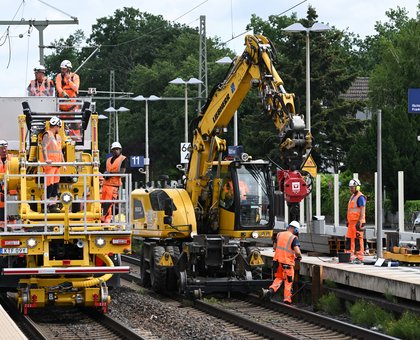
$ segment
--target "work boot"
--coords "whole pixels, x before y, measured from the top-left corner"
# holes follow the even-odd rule
[[[59,213],[61,212],[59,208],[58,208],[56,204],[48,206],[48,213]]]
[[[292,305],[292,302],[290,301],[283,301],[283,303],[288,305]]]
[[[272,288],[266,289],[262,288],[260,295],[262,299],[266,300],[270,300],[271,298],[274,294],[274,290]]]

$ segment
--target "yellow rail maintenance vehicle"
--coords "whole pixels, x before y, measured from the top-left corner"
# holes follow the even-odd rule
[[[110,299],[108,288],[119,285],[119,274],[130,271],[128,267],[121,266],[120,254],[131,252],[131,223],[129,201],[131,182],[130,175],[121,174],[124,183],[118,200],[113,201],[114,220],[109,223],[103,223],[101,205],[110,201],[101,200],[100,180],[102,176],[99,171],[98,130],[98,116],[90,99],[72,99],[72,105],[76,105],[76,110],[71,112],[59,112],[57,108],[62,99],[50,97],[1,99],[3,120],[5,112],[11,112],[18,123],[16,134],[18,139],[9,143],[11,147],[7,162],[7,171],[1,178],[3,184],[5,220],[0,227],[0,263],[1,269],[0,290],[14,292],[19,309],[26,314],[32,308],[42,308],[49,305],[62,306],[81,306],[94,307],[106,312]],[[62,122],[59,132],[61,137],[64,162],[46,163],[42,162],[42,136],[49,127],[49,121],[52,116],[58,116]],[[59,199],[47,201],[46,186],[48,176],[43,169],[45,165],[62,167],[59,176]],[[58,208],[51,213],[46,206],[54,202]],[[18,115],[17,102],[23,107],[23,113]]]
[[[310,178],[301,169],[311,150],[312,138],[304,123],[303,117],[295,112],[294,95],[285,91],[283,82],[273,64],[274,50],[270,40],[260,35],[246,35],[245,40],[246,50],[234,60],[224,81],[214,88],[196,121],[190,153],[190,160],[186,173],[185,188],[136,189],[132,194],[133,235],[142,239],[140,274],[144,286],[151,286],[158,291],[165,291],[177,288],[180,292],[197,296],[214,292],[250,292],[268,286],[272,278],[262,276],[264,263],[256,242],[260,238],[271,239],[274,225],[274,187],[269,162],[254,160],[239,150],[230,161],[223,158],[228,150],[223,134],[236,111],[250,90],[256,87],[262,101],[265,113],[271,117],[279,137],[279,151],[285,167],[278,175],[280,182],[279,187],[284,191],[292,219],[299,215],[299,202],[310,193]]]

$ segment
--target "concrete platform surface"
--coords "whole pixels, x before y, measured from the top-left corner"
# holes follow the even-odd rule
[[[17,340],[26,340],[27,338],[18,327],[12,319],[7,313],[1,305],[0,306],[0,340],[12,340],[10,339]]]
[[[303,258],[301,262],[300,271],[300,275],[312,276],[312,268],[315,266],[322,266],[323,270],[323,278],[338,283],[375,292],[384,293],[414,301],[420,301],[420,267],[408,267],[404,266],[394,267],[377,267],[373,265],[369,265],[342,263],[338,263],[337,258],[327,257],[316,257],[303,254]],[[273,257],[274,251],[269,248],[262,250],[262,255],[268,257]],[[373,257],[365,256],[366,261],[374,262]]]

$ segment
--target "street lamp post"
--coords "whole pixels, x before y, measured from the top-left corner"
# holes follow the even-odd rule
[[[145,169],[145,180],[146,186],[149,181],[149,168],[150,164],[149,153],[149,145],[148,124],[148,102],[151,101],[156,101],[161,99],[161,98],[154,95],[152,95],[149,97],[145,97],[141,95],[137,96],[137,97],[133,98],[133,100],[138,101],[144,101],[145,103],[145,157],[144,161]]]
[[[316,23],[312,26],[308,28],[299,23],[295,23],[283,29],[283,31],[288,32],[306,32],[306,127],[310,132],[311,128],[311,121],[310,98],[310,42],[309,38],[310,32],[324,32],[332,29],[327,25],[320,23]]]
[[[116,141],[119,142],[119,122],[118,120],[119,112],[127,112],[131,111],[129,109],[124,107],[121,107],[116,110]]]
[[[112,141],[111,140],[113,136],[111,136],[113,120],[114,119],[113,114],[115,114],[116,110],[114,107],[111,106],[103,111],[109,113],[108,130],[108,154],[112,153],[111,152],[111,145]]]
[[[234,114],[233,120],[234,130],[234,146],[237,146],[238,144],[238,114],[237,109]],[[229,64],[231,64],[233,60],[228,56],[226,56],[216,61],[216,64],[224,65]]]
[[[310,27],[305,27],[300,23],[295,23],[283,29],[283,31],[288,32],[306,32],[306,128],[311,132],[311,126],[310,89],[310,32],[324,32],[332,29],[327,25],[320,23],[315,23]],[[306,205],[306,210],[308,226],[308,230],[310,230],[309,225],[312,220],[312,194],[307,196]]]
[[[191,78],[187,81],[185,81],[181,78],[177,78],[169,82],[169,84],[174,84],[178,85],[182,84],[185,85],[185,143],[189,143],[188,134],[188,89],[187,91],[188,84],[192,85],[196,85],[204,83],[202,81],[196,78]]]

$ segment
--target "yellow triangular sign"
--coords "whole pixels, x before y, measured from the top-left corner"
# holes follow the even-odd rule
[[[304,167],[316,167],[316,165],[311,155],[310,154],[306,161],[304,165]]]

